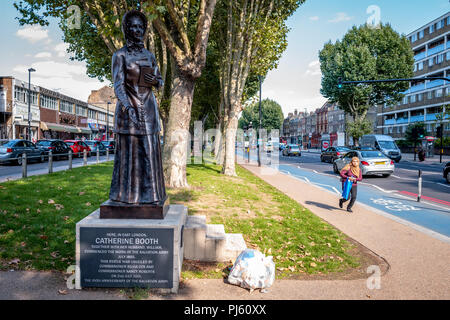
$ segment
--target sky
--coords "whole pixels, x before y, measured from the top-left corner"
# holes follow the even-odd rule
[[[379,0],[306,0],[287,21],[290,31],[288,35],[288,46],[281,58],[277,68],[269,72],[262,86],[262,99],[269,98],[278,102],[281,106],[285,116],[296,109],[300,111],[312,111],[322,106],[326,99],[320,94],[321,80],[320,66],[317,55],[326,42],[340,40],[352,26],[364,24],[375,12],[370,10],[375,6],[379,9],[381,22],[390,24],[400,34],[408,34],[449,11],[450,7],[450,0]],[[16,18],[18,14],[12,4],[13,0],[2,0],[0,6],[0,25],[2,45],[0,52],[0,76],[12,76],[25,81],[29,78],[27,70],[30,66],[37,70],[32,76],[32,83],[86,101],[91,91],[96,90],[109,83],[90,78],[86,74],[86,68],[83,62],[71,61],[56,21],[52,20],[49,27],[29,26],[20,26]]]

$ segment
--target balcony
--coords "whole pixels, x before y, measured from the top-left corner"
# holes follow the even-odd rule
[[[426,51],[424,51],[415,55],[414,56],[414,60],[417,61],[422,59],[426,57]]]
[[[413,86],[411,86],[408,93],[412,93],[417,91],[424,90],[425,88],[425,84],[423,83]]]
[[[393,118],[391,119],[386,119],[384,122],[385,125],[391,125],[395,124],[395,119]]]
[[[436,120],[436,114],[427,114],[425,118],[426,121],[432,121]]]
[[[408,123],[408,118],[397,118],[396,123],[397,124],[403,124]]]
[[[424,120],[424,115],[417,115],[415,116],[411,116],[410,118],[410,122],[423,122]]]
[[[426,56],[429,56],[442,51],[445,50],[445,43],[443,43],[430,49],[428,49],[428,55]]]
[[[441,80],[437,80],[429,81],[426,85],[426,87],[427,89],[439,86],[444,85],[445,81],[440,79]]]

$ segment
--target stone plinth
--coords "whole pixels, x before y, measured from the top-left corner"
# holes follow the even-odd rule
[[[131,287],[160,288],[176,294],[178,290],[184,253],[183,234],[183,228],[187,218],[187,207],[180,205],[169,205],[166,216],[162,219],[99,219],[100,208],[76,224],[76,289],[87,287]]]

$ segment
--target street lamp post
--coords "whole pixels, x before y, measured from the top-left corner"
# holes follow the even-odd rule
[[[29,68],[28,70],[29,74],[28,91],[28,138],[27,140],[31,141],[31,72],[35,72],[36,70],[32,68]]]
[[[262,92],[262,76],[260,75],[258,75],[259,83],[259,124],[258,140],[258,165],[260,168],[261,164],[260,145],[260,144],[262,141],[261,136],[262,118],[261,100]]]
[[[109,100],[107,103],[107,113],[106,118],[107,122],[106,127],[106,141],[110,140],[109,139],[109,106],[111,103]]]

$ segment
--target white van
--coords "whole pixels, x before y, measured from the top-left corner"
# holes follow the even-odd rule
[[[399,162],[402,156],[400,150],[391,136],[385,135],[364,135],[360,140],[360,145],[362,146],[375,148],[375,149],[379,150],[388,157],[396,162]]]

